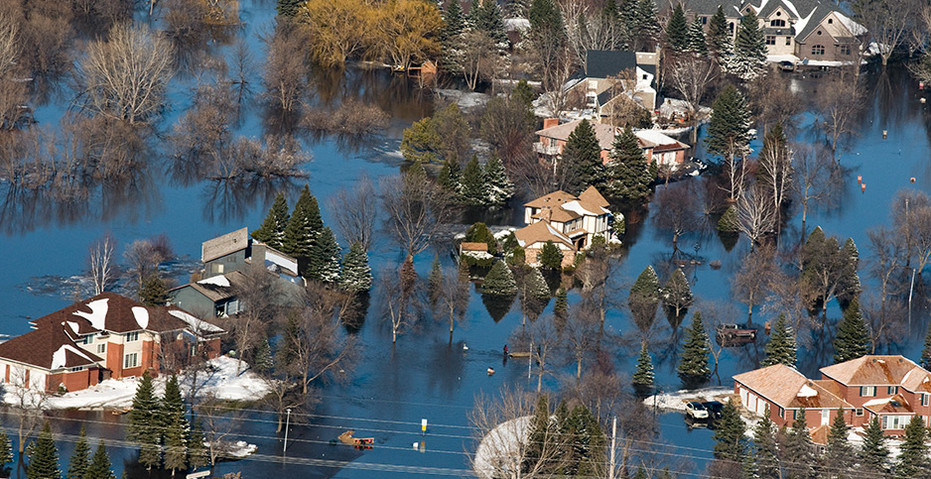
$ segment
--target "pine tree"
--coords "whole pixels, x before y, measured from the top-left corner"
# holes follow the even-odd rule
[[[870,352],[871,339],[865,323],[860,312],[859,303],[855,298],[844,313],[844,317],[838,325],[834,343],[835,354],[834,355],[834,363],[840,363],[864,356]]]
[[[719,5],[717,10],[711,18],[709,22],[708,33],[707,39],[711,50],[719,56],[727,51],[730,35],[728,29],[726,17],[724,13],[722,5]]]
[[[301,5],[306,2],[300,0],[277,0],[276,9],[279,16],[290,17],[294,17],[298,12]]]
[[[103,441],[100,441],[96,450],[85,474],[82,479],[116,479],[111,469],[111,465],[105,445]],[[124,477],[126,474],[124,470]]]
[[[84,478],[90,464],[90,456],[91,452],[88,443],[84,426],[82,425],[79,438],[76,443],[70,459],[67,475],[68,479],[82,479]]]
[[[0,428],[0,470],[4,469],[6,464],[12,462],[13,458],[11,443],[7,434],[4,429]]]
[[[753,454],[756,465],[755,477],[762,479],[778,479],[780,476],[779,472],[780,466],[779,462],[777,445],[775,437],[776,430],[774,424],[770,418],[770,412],[768,407],[761,420],[757,422],[753,432]]]
[[[795,367],[797,359],[797,347],[794,330],[788,324],[785,314],[781,314],[777,320],[772,330],[772,334],[764,349],[765,358],[760,365],[764,367],[780,363],[791,367]]]
[[[597,420],[586,406],[580,404],[575,406],[561,426],[561,437],[567,438],[567,453],[563,458],[568,463],[563,466],[561,473],[568,477],[598,477],[597,472],[603,470],[603,458],[605,453],[607,440],[605,434]]]
[[[491,206],[504,206],[514,195],[515,187],[508,177],[506,169],[501,161],[496,155],[492,155],[485,164],[483,175],[485,179],[485,203]]]
[[[552,438],[556,436],[556,432],[551,429],[557,426],[557,421],[550,420],[554,413],[550,412],[548,397],[540,394],[534,407],[532,416],[530,422],[528,434],[527,449],[525,456],[525,464],[520,465],[522,469],[526,469],[528,464],[540,463],[541,456],[546,448],[554,447]]]
[[[299,262],[305,261],[310,255],[314,245],[323,228],[323,224],[317,200],[309,191],[309,187],[305,185],[284,231],[280,251],[298,258]]]
[[[185,469],[187,464],[186,457],[186,431],[188,427],[185,415],[183,402],[177,377],[172,374],[166,383],[164,395],[160,404],[158,421],[161,427],[164,447],[164,468],[173,471]]]
[[[127,435],[129,439],[140,446],[139,463],[149,469],[160,464],[160,455],[159,446],[161,439],[161,432],[158,421],[159,415],[159,404],[154,392],[154,386],[151,376],[145,371],[137,388],[129,415],[129,421]]]
[[[359,293],[369,291],[372,286],[373,278],[368,260],[368,256],[362,243],[357,241],[352,244],[343,261],[342,275],[340,277],[340,286],[343,290],[355,293]]]
[[[733,157],[742,153],[748,148],[750,137],[750,111],[743,95],[732,85],[727,85],[713,103],[711,117],[708,128],[708,136],[706,140],[708,152],[723,157]]]
[[[709,367],[710,342],[702,321],[700,312],[696,311],[693,315],[692,323],[686,332],[683,352],[676,370],[679,377],[687,389],[697,388],[708,381],[711,375],[711,371]]]
[[[506,46],[507,40],[506,32],[502,14],[500,9],[497,4],[497,1],[484,1],[482,2],[473,2],[470,12],[470,16],[471,22],[474,28],[488,35],[500,47]]]
[[[839,273],[840,277],[838,282],[837,291],[837,299],[841,307],[845,312],[859,295],[862,290],[862,288],[858,274],[858,268],[860,259],[858,250],[852,238],[848,238],[839,251],[839,262],[841,266]]]
[[[665,32],[667,44],[676,52],[684,52],[688,44],[688,23],[681,3],[676,3],[667,22]]]
[[[530,23],[529,40],[536,50],[541,53],[541,63],[546,66],[552,63],[561,53],[562,49],[568,41],[566,34],[565,25],[561,11],[553,0],[533,0],[529,9],[527,17]]]
[[[467,163],[462,173],[461,186],[461,197],[466,204],[472,206],[481,206],[485,204],[487,196],[486,191],[486,181],[485,174],[478,160],[477,156],[473,155],[472,159]]]
[[[274,202],[260,228],[252,232],[251,236],[255,239],[277,249],[281,249],[285,229],[289,221],[290,217],[288,211],[287,201],[283,192],[279,192]]]
[[[323,283],[336,283],[340,277],[340,249],[332,230],[328,227],[323,227],[321,233],[315,240],[307,261],[307,266],[305,272],[305,277],[309,279],[319,281]]]
[[[538,260],[542,268],[553,271],[562,271],[563,254],[560,248],[557,246],[549,239],[543,246],[539,255]]]
[[[481,222],[476,222],[467,229],[463,242],[486,243],[488,253],[493,255],[497,253],[498,249],[497,240],[494,235],[485,223]]]
[[[654,375],[652,362],[645,339],[642,343],[640,354],[638,358],[637,367],[632,379],[632,384],[637,395],[644,398],[652,392],[654,385]]]
[[[833,477],[839,479],[851,476],[850,468],[853,466],[855,459],[854,451],[848,440],[848,427],[844,419],[844,413],[843,409],[839,409],[836,417],[832,424],[828,434],[825,451],[821,458],[822,469],[826,472],[828,477]]]
[[[730,205],[721,216],[717,224],[717,229],[723,233],[739,233],[739,222],[737,213],[737,209],[735,205]]]
[[[521,285],[520,285],[522,304],[527,302],[526,306],[533,310],[534,314],[534,318],[540,314],[549,301],[551,295],[549,287],[545,279],[539,269],[531,267],[522,277]]]
[[[928,432],[924,425],[924,421],[922,417],[916,414],[911,419],[904,431],[904,439],[894,472],[897,479],[906,479],[931,476],[931,464],[928,457],[927,440]]]
[[[806,410],[803,408],[796,411],[796,417],[787,435],[785,447],[786,457],[791,458],[787,463],[787,468],[790,472],[790,477],[803,478],[815,478],[817,475],[814,466],[816,464],[813,441],[812,442],[806,419]]]
[[[553,313],[555,318],[562,320],[565,320],[568,314],[569,305],[568,304],[568,297],[567,291],[563,288],[559,288],[556,293]]]
[[[685,313],[694,300],[688,280],[681,268],[677,268],[675,272],[671,275],[663,287],[661,295],[664,307],[671,318],[675,318],[677,325]]]
[[[26,475],[27,479],[61,479],[61,473],[58,462],[58,454],[51,431],[49,423],[46,422],[36,441],[29,449],[29,459],[26,469]]]
[[[928,332],[927,332],[920,360],[921,366],[926,369],[931,369],[931,326],[929,326]]]
[[[704,32],[704,27],[699,16],[696,16],[693,22],[689,24],[688,30],[686,36],[686,51],[699,55],[704,55],[708,53],[708,49]]]
[[[766,73],[766,57],[767,51],[763,34],[759,27],[759,21],[753,9],[749,9],[749,12],[742,17],[739,25],[734,43],[733,55],[728,58],[726,63],[727,71],[745,81],[751,81],[758,78]]]
[[[416,165],[420,165],[438,162],[440,159],[439,151],[441,140],[434,121],[432,117],[427,117],[416,121],[402,132],[402,141],[400,147],[403,156],[405,160]]]
[[[255,351],[252,369],[257,373],[264,376],[271,372],[274,367],[274,362],[270,345],[267,337],[258,343],[259,344]]]
[[[741,463],[747,453],[748,444],[745,436],[746,430],[746,426],[742,419],[736,407],[732,402],[729,401],[723,406],[721,418],[716,421],[716,428],[712,436],[715,442],[713,449],[715,458],[718,459]]]
[[[563,172],[567,192],[574,195],[578,195],[590,185],[600,189],[606,178],[605,168],[600,155],[601,150],[594,129],[587,119],[583,119],[568,137],[559,160],[559,167]]]
[[[465,20],[461,5],[459,0],[448,0],[443,17],[445,25],[441,33],[441,41],[442,49],[441,66],[448,72],[454,74],[459,73],[462,69],[462,60],[461,37],[465,27]]]
[[[144,281],[138,293],[139,298],[142,303],[147,306],[164,306],[169,300],[168,289],[163,280],[158,273],[152,273]]]
[[[864,432],[864,438],[858,455],[865,472],[880,475],[884,474],[887,470],[886,463],[889,455],[889,451],[885,443],[885,436],[877,415],[873,415],[872,419]]]
[[[446,159],[437,177],[437,184],[445,191],[451,193],[454,197],[458,197],[462,190],[461,179],[461,173],[459,163],[450,159]]]
[[[481,285],[482,293],[495,296],[510,296],[514,295],[519,291],[513,274],[503,261],[497,260],[494,264]]]
[[[204,435],[200,422],[195,420],[195,421],[188,434],[187,443],[188,466],[194,469],[206,466],[209,462]]]
[[[632,286],[628,296],[628,305],[635,323],[644,334],[653,324],[660,299],[660,288],[658,276],[652,266],[647,266],[637,278]]]
[[[611,160],[608,166],[606,192],[608,196],[621,203],[643,203],[651,192],[651,186],[654,178],[650,173],[648,164],[639,145],[637,137],[628,126],[615,138],[610,156]]]

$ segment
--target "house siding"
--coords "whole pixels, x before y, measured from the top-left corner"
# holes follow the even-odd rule
[[[243,249],[212,260],[205,263],[204,274],[204,279],[238,270],[242,268],[245,262],[247,250]]]
[[[196,316],[203,318],[216,318],[216,308],[214,302],[198,291],[189,284],[178,288],[170,292],[170,303],[188,311]]]

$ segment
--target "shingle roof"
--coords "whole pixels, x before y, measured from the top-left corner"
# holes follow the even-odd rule
[[[819,369],[822,374],[847,386],[856,385],[903,385],[923,384],[927,383],[923,380],[928,377],[928,372],[910,360],[900,355],[870,355]]]
[[[212,260],[247,248],[249,244],[248,228],[244,227],[240,229],[212,239],[202,243],[202,262],[207,262]]]
[[[589,209],[587,206],[592,205],[595,207],[608,207],[610,204],[600,193],[595,187],[590,185],[579,195],[579,199],[583,206]]]
[[[732,378],[738,382],[781,407],[794,409],[801,408],[853,408],[850,404],[816,382],[808,379],[795,369],[781,364],[777,364],[737,375]]]
[[[221,301],[234,297],[238,294],[238,290],[244,286],[246,282],[244,274],[239,271],[234,271],[223,275],[215,276],[201,281],[189,283],[172,289],[170,292],[189,287],[193,289],[215,303]]]
[[[566,202],[577,199],[574,196],[561,190],[556,191],[535,199],[529,202],[524,204],[525,207],[538,208],[550,207],[557,206]]]
[[[557,140],[567,141],[570,135],[578,126],[583,120],[580,119],[537,131],[536,135]],[[614,139],[617,132],[616,127],[610,125],[599,123],[590,123],[602,150],[612,150]]]
[[[40,328],[13,338],[0,344],[0,358],[14,361],[50,370],[87,366],[93,366],[105,360],[77,346],[61,325],[51,325],[48,327]]]
[[[163,306],[150,307],[115,293],[105,292],[98,295],[39,318],[31,322],[39,329],[58,325],[67,327],[75,336],[105,331],[120,333],[143,330],[162,332],[184,329],[186,324],[170,314],[168,308]]]
[[[544,243],[551,240],[555,243],[561,243],[573,249],[572,241],[559,232],[545,221],[540,221],[515,231],[515,235],[520,245],[524,247],[537,243]]]
[[[636,52],[626,51],[586,50],[586,66],[585,73],[587,77],[594,78],[606,78],[610,76],[617,76],[625,70],[637,68]]]

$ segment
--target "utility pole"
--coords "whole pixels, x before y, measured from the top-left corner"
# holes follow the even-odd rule
[[[531,378],[532,365],[533,349],[533,344],[531,341],[530,346],[530,353],[528,357],[528,382]]]
[[[286,410],[287,414],[286,419],[286,425],[284,438],[283,451],[283,456],[286,452],[287,444],[289,428],[289,422],[291,410],[291,408],[287,408]]]
[[[615,475],[615,458],[616,436],[616,428],[617,418],[615,415],[612,422],[612,437],[610,453],[610,460],[609,479],[614,479]]]

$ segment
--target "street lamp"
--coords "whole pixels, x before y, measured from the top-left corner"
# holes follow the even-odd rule
[[[291,408],[287,408],[286,410],[287,414],[286,419],[286,424],[284,440],[283,449],[283,454],[285,454],[287,446],[288,435],[289,429],[289,422],[291,410]]]

